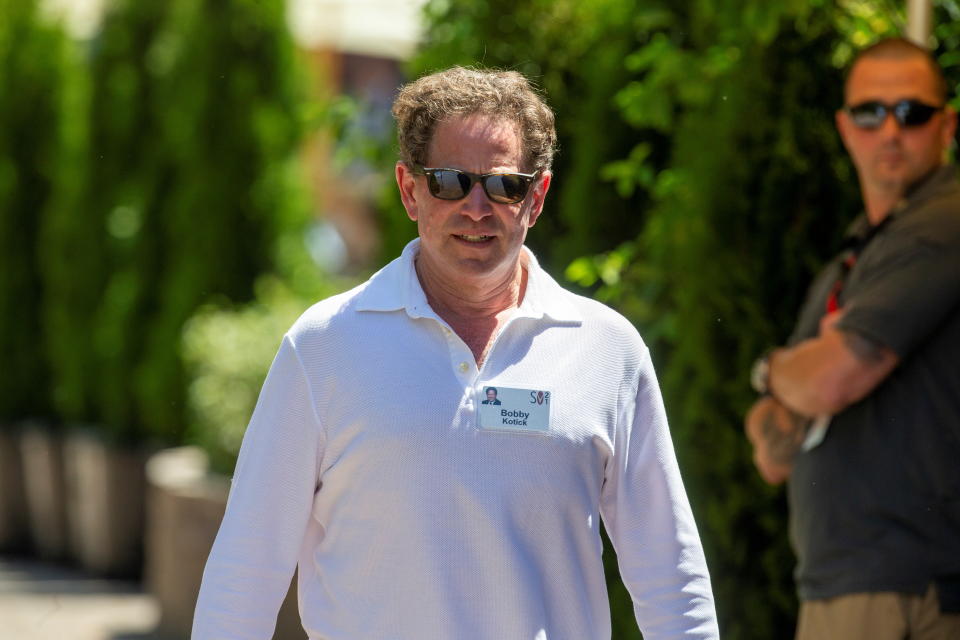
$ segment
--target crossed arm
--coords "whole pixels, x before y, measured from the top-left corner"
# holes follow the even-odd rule
[[[815,417],[835,414],[866,396],[892,372],[899,362],[898,356],[890,349],[880,343],[854,331],[841,329],[836,326],[843,311],[826,316],[821,322],[819,335],[789,348],[776,349],[770,356],[769,384],[772,394],[759,399],[748,412],[745,423],[747,437],[754,447],[754,462],[765,481],[778,485],[789,477],[793,462]]]

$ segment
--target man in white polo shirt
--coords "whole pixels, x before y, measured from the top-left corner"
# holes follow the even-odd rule
[[[420,235],[401,255],[358,288],[313,305],[285,335],[245,435],[223,524],[208,560],[194,623],[193,640],[269,639],[291,575],[299,567],[299,609],[310,640],[598,640],[611,638],[610,615],[601,560],[600,517],[617,549],[622,576],[633,597],[637,620],[647,640],[718,637],[711,587],[698,534],[681,481],[650,356],[635,329],[620,315],[597,302],[564,291],[522,244],[541,211],[550,184],[555,135],[552,113],[519,73],[452,69],[419,79],[402,89],[393,108],[398,123],[401,160],[395,165],[400,196]],[[499,404],[485,403],[487,388],[496,387]]]

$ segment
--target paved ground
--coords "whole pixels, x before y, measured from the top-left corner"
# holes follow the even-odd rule
[[[137,584],[96,579],[74,570],[28,560],[0,557],[0,640],[152,640],[151,630],[155,627],[159,614],[155,603]]]

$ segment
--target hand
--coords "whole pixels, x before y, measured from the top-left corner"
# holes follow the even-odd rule
[[[844,315],[846,311],[842,308],[828,313],[821,318],[819,325],[819,335],[823,336],[826,331],[834,328],[837,323]]]
[[[763,479],[770,484],[780,484],[788,478],[792,470],[793,460],[799,452],[805,439],[810,423],[809,419],[792,412],[771,396],[766,396],[755,403],[747,415],[745,422],[745,429],[747,437],[754,447],[754,463]]]

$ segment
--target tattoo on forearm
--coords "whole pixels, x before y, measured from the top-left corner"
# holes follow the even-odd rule
[[[883,360],[884,345],[855,331],[843,330],[841,334],[845,344],[861,362],[868,364],[877,364]]]
[[[778,411],[772,410],[765,413],[762,418],[762,437],[767,446],[767,450],[773,462],[783,465],[791,464],[801,448],[812,420],[784,409]]]

